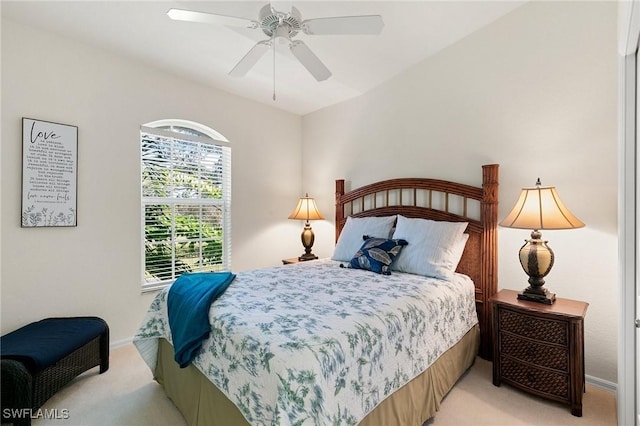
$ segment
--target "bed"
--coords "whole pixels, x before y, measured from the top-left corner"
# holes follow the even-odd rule
[[[204,342],[202,351],[186,369],[176,364],[166,314],[167,290],[157,294],[133,342],[159,382],[190,425],[289,425],[298,424],[421,425],[436,413],[443,398],[479,355],[491,359],[491,329],[489,299],[497,290],[496,234],[498,202],[498,165],[483,165],[481,186],[424,178],[386,180],[345,192],[345,180],[336,180],[336,251],[333,258],[238,273],[230,288],[210,307],[211,336]],[[338,253],[356,224],[386,222],[394,216],[388,240],[407,240],[394,264],[399,267],[402,256],[420,245],[411,239],[416,219],[426,219],[465,231],[456,267],[443,277],[435,278],[392,268],[390,275],[377,274],[339,258]]]

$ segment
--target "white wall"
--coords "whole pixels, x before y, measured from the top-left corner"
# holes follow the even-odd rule
[[[504,217],[514,204],[522,186],[533,186],[539,176],[543,184],[556,186],[566,205],[588,226],[574,231],[546,231],[542,233],[556,253],[556,263],[545,285],[560,296],[590,302],[586,320],[586,374],[612,382],[616,382],[617,278],[617,197],[616,2],[531,2],[359,98],[305,116],[303,120],[303,186],[316,197],[321,211],[333,211],[334,178],[346,178],[351,188],[380,179],[399,177],[436,177],[480,185],[482,164],[500,163],[500,218]],[[499,229],[499,287],[521,290],[528,284],[516,256],[529,231]],[[330,256],[335,232],[329,221],[313,224],[316,234],[315,253]]]
[[[2,162],[1,167],[2,223],[2,299],[1,330],[3,334],[29,322],[49,316],[98,315],[110,324],[112,342],[132,338],[153,296],[140,294],[141,256],[139,128],[141,124],[164,118],[179,118],[200,122],[222,133],[232,142],[233,192],[232,218],[233,228],[233,271],[275,265],[303,250],[298,237],[303,224],[286,220],[302,191],[300,182],[301,124],[300,117],[166,74],[127,59],[43,31],[2,20]],[[79,126],[78,201],[78,226],[74,228],[20,228],[21,172],[21,116]]]

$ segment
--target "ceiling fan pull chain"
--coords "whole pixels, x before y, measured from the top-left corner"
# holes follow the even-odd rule
[[[276,59],[276,45],[275,38],[272,38],[273,52],[273,101],[276,101],[276,75],[275,77],[276,69],[276,63],[275,65]]]

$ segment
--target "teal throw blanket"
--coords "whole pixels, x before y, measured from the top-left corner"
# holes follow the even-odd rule
[[[222,295],[234,279],[236,275],[229,272],[219,273],[187,273],[180,276],[170,287],[167,300],[168,310],[168,320],[171,331],[175,353],[175,361],[183,368],[189,365],[201,349],[202,343],[210,334],[209,312],[211,304]]]

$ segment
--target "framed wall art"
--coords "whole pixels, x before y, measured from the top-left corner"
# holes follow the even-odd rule
[[[70,227],[77,226],[77,172],[78,150],[78,127],[74,126],[27,118],[22,118],[22,208],[21,223],[22,227]]]

